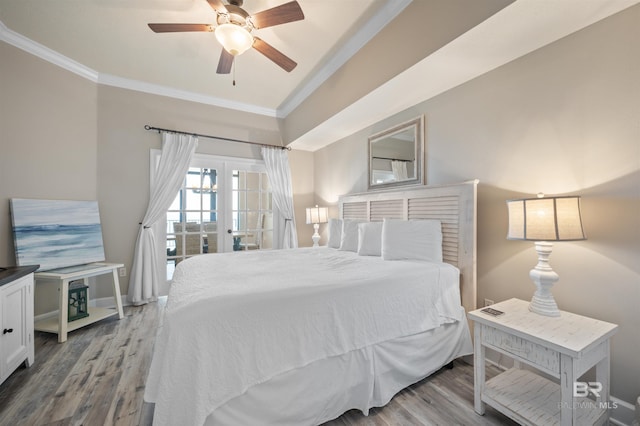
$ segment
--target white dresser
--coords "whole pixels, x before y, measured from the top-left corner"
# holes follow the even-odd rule
[[[4,381],[13,371],[23,363],[28,367],[34,363],[34,272],[39,265],[21,267],[11,267],[0,270],[0,384]]]
[[[499,316],[492,316],[479,309],[468,313],[469,318],[475,322],[474,337],[475,409],[478,414],[484,414],[486,403],[523,425],[590,425],[607,423],[609,416],[609,365],[610,339],[617,329],[617,325],[562,311],[560,317],[542,316],[528,311],[529,303],[515,298],[490,306],[505,313]],[[514,367],[486,381],[485,370],[485,353],[487,347],[513,359]],[[596,371],[595,381],[586,382],[580,377],[595,365]],[[521,368],[525,364],[532,368]]]

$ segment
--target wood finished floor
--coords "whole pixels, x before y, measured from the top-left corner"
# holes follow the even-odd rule
[[[137,307],[125,307],[125,319],[110,318],[71,333],[66,344],[57,344],[57,335],[35,332],[35,363],[30,368],[20,367],[0,386],[0,426],[39,425],[57,426],[76,425],[130,425],[151,426],[153,417],[153,405],[143,402],[144,389],[160,312],[164,303],[160,302]],[[477,416],[473,410],[473,367],[457,360],[453,369],[443,369],[430,377],[400,392],[387,406],[371,410],[368,417],[357,411],[350,411],[323,426],[356,425],[360,426],[479,425],[517,425],[488,406],[485,416]],[[499,370],[489,367],[486,374],[490,377],[496,374]]]

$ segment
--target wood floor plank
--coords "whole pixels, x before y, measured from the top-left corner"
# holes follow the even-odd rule
[[[103,421],[107,424],[113,424],[113,414],[116,407],[124,405],[124,401],[119,401],[118,394],[118,389],[121,383],[130,383],[129,378],[124,374],[128,371],[127,365],[136,349],[134,344],[137,340],[137,332],[143,317],[137,314],[139,310],[133,308],[127,310],[127,315],[115,325],[116,333],[103,354],[103,361],[100,365],[96,375],[97,379],[91,393],[87,394],[82,403],[82,409],[73,418],[73,423],[90,425],[97,424]],[[155,332],[155,327],[151,327],[151,329]],[[133,420],[128,424],[134,424]]]
[[[40,426],[69,426],[71,423],[71,419],[62,419],[60,420],[48,423],[46,423]]]
[[[137,424],[144,421],[143,398],[147,373],[150,366],[154,339],[148,336],[149,327],[153,328],[158,322],[158,314],[150,310],[139,307],[130,309],[138,320],[132,331],[132,337],[128,354],[124,363],[122,376],[115,393],[113,402],[107,416],[112,425],[122,425]]]
[[[31,368],[20,367],[0,387],[0,425],[74,426],[85,425],[152,426],[154,405],[143,401],[146,378],[150,366],[153,347],[164,304],[162,300],[148,305],[125,307],[125,319],[112,317],[70,333],[67,343],[59,344],[55,335],[35,332],[36,358]],[[444,369],[398,393],[387,406],[371,409],[367,417],[357,410],[351,410],[322,426],[363,426],[516,425],[488,406],[485,416],[477,416],[473,410],[473,367],[461,361],[455,361],[453,370]],[[498,374],[499,370],[489,367],[487,371],[488,378]]]
[[[93,390],[83,401],[80,409],[74,416],[72,420],[74,424],[85,425],[98,425],[103,424],[108,417],[108,413],[113,401],[113,396],[117,387],[122,374],[119,368],[124,357],[124,348],[119,348],[118,353],[114,356],[108,359],[104,366],[104,371],[95,383]]]
[[[68,345],[61,345],[57,343],[57,335],[36,332],[35,336],[36,356],[33,367],[19,369],[1,386],[0,390],[6,391],[7,399],[0,402],[0,407],[8,407],[5,417],[15,419],[17,424],[26,419],[33,419],[38,418],[58,389],[76,363],[81,354],[88,348],[95,335],[94,330],[89,330]],[[39,357],[39,348],[44,347],[52,347],[48,353],[49,357]]]
[[[393,398],[385,407],[385,409],[380,411],[380,416],[388,425],[407,426],[414,426],[424,422],[418,419],[418,417],[414,416],[410,410],[404,404],[401,399]]]
[[[81,398],[85,391],[87,384],[94,380],[99,364],[103,361],[100,357],[109,343],[111,339],[109,336],[97,336],[71,367],[65,379],[61,381],[58,391],[54,395],[49,401],[46,407],[42,411],[40,417],[36,419],[36,422],[43,423],[72,417],[77,410],[81,402]]]
[[[416,425],[430,425],[432,419],[429,415],[429,413],[425,411],[423,401],[419,398],[415,392],[410,389],[405,389],[397,394],[394,399],[413,415]]]

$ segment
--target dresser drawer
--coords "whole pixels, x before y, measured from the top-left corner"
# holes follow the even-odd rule
[[[539,368],[553,374],[558,375],[560,370],[560,356],[558,352],[514,335],[504,332],[492,327],[482,325],[482,341],[483,345],[492,347]]]

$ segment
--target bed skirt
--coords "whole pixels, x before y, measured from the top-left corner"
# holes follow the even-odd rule
[[[428,376],[456,358],[474,353],[467,321],[458,321],[415,335],[395,339],[337,356],[316,361],[304,367],[286,372],[248,389],[244,394],[229,401],[208,416],[205,425],[210,426],[239,425],[270,425],[287,426],[317,425],[335,418],[351,409],[357,409],[367,414],[370,408],[386,405],[396,393]]]

